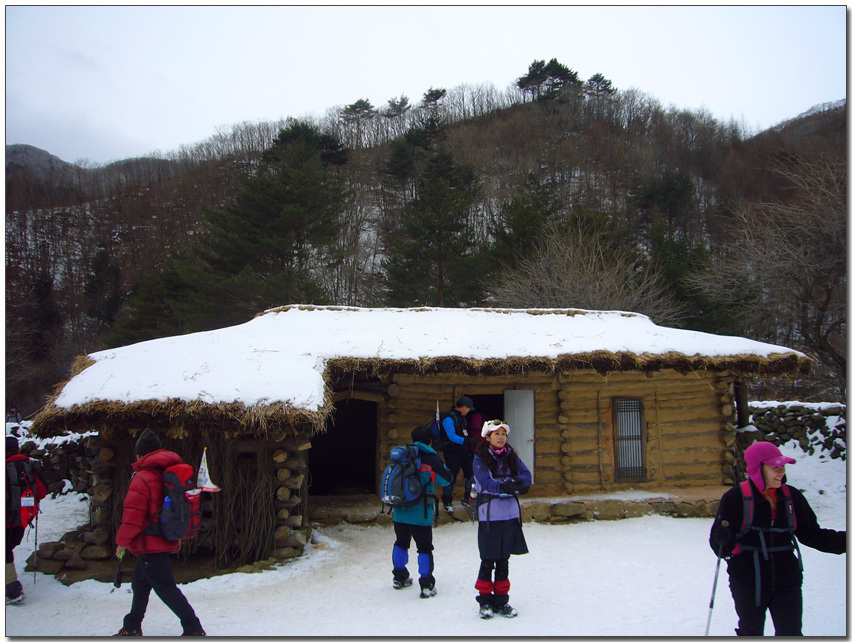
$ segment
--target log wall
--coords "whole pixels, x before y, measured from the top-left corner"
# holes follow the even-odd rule
[[[736,411],[733,396],[734,377],[726,373],[716,374],[693,373],[685,376],[672,371],[652,373],[612,373],[604,378],[591,370],[556,376],[538,373],[485,377],[453,375],[395,375],[387,383],[386,394],[379,404],[379,426],[377,479],[387,462],[390,448],[410,442],[410,431],[434,415],[436,399],[440,402],[441,412],[447,412],[460,395],[501,394],[508,389],[529,389],[535,391],[535,483],[530,496],[564,495],[582,492],[636,488],[680,487],[735,482],[732,461],[735,450]],[[643,409],[645,480],[616,481],[613,405],[615,399],[639,399]]]

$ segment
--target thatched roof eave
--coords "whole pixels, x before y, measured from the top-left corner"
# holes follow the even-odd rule
[[[160,425],[179,436],[182,430],[195,429],[222,431],[234,434],[253,432],[260,435],[270,432],[296,434],[308,429],[313,433],[323,431],[329,414],[333,411],[331,383],[355,372],[381,379],[394,374],[455,374],[489,376],[538,372],[553,374],[582,370],[593,370],[603,377],[618,372],[655,372],[667,369],[686,375],[696,372],[728,372],[738,377],[760,376],[765,377],[787,376],[794,377],[808,373],[813,361],[797,352],[778,353],[767,356],[735,355],[722,357],[688,356],[678,353],[636,355],[628,352],[595,351],[581,354],[563,354],[556,357],[516,357],[477,359],[452,356],[412,359],[391,359],[342,357],[327,360],[325,374],[324,404],[317,410],[306,410],[281,402],[248,406],[240,402],[209,402],[201,400],[187,401],[177,399],[136,401],[131,403],[101,400],[67,408],[57,407],[54,402],[59,392],[34,418],[32,432],[43,438],[71,432],[81,433],[119,424],[131,430],[141,426]]]
[[[681,353],[647,354],[638,355],[630,352],[601,351],[574,354],[563,354],[556,357],[516,357],[477,359],[452,356],[413,359],[337,358],[328,361],[326,375],[328,379],[334,380],[353,372],[360,372],[373,377],[380,377],[396,374],[460,374],[486,376],[540,372],[554,374],[583,370],[592,370],[603,376],[616,372],[657,372],[668,368],[682,374],[697,372],[729,372],[737,376],[755,376],[768,377],[785,376],[794,377],[807,374],[814,360],[795,352],[781,353],[764,356],[747,354],[716,357],[701,355],[688,356]]]

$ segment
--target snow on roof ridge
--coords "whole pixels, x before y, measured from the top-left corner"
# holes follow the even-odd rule
[[[422,306],[405,308],[399,307],[368,307],[329,305],[305,304],[290,304],[268,309],[258,313],[255,318],[268,314],[286,312],[291,310],[308,311],[372,312],[376,311],[399,312],[474,312],[504,314],[554,315],[575,316],[591,314],[620,316],[627,318],[633,317],[650,319],[644,314],[626,311],[614,310],[591,310],[576,308],[487,308],[483,307],[461,308],[451,308],[435,306]]]

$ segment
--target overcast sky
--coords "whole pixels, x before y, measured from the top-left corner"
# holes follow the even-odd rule
[[[289,116],[324,115],[328,109],[368,98],[376,108],[403,94],[416,104],[428,89],[491,83],[501,92],[527,71],[531,61],[555,59],[577,72],[583,81],[600,72],[619,90],[634,88],[659,100],[666,107],[707,110],[721,120],[735,119],[755,132],[796,116],[816,105],[847,97],[846,6],[632,6],[461,6],[264,6],[207,6],[123,6],[6,6],[6,144],[31,144],[72,163],[82,159],[100,164],[158,151],[164,154],[211,137],[217,130],[246,121],[273,121]]]

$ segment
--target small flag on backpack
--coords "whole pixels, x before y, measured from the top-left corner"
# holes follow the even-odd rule
[[[201,462],[198,471],[196,488],[202,491],[211,492],[218,492],[222,489],[216,485],[210,478],[206,454],[207,449],[205,446]]]

